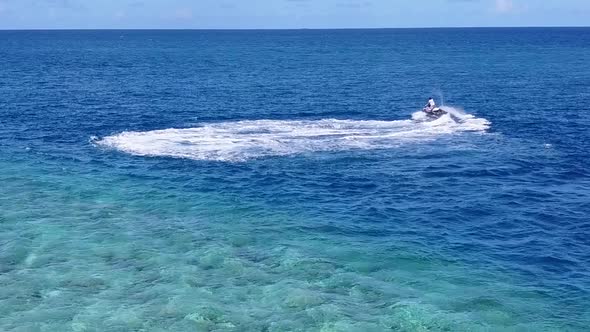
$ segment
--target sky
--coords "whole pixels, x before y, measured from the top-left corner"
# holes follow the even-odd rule
[[[272,29],[295,28],[376,28],[421,27],[558,26],[590,26],[590,0],[191,0],[0,0],[0,29]]]

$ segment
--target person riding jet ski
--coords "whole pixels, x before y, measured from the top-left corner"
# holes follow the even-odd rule
[[[426,105],[423,110],[428,113],[433,112],[435,110],[436,106],[436,104],[433,98],[431,97],[430,96]]]
[[[447,113],[442,109],[436,106],[436,104],[433,98],[431,96],[428,101],[426,106],[423,108],[423,112],[426,113],[429,118],[438,118],[443,115]]]

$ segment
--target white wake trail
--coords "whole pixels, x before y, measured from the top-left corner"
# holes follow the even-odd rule
[[[326,119],[318,120],[254,120],[212,123],[207,123],[194,128],[180,129],[169,129],[140,132],[125,132],[93,141],[97,145],[116,149],[128,153],[141,156],[161,156],[202,160],[231,161],[244,161],[249,159],[270,156],[283,156],[311,152],[390,148],[409,142],[428,140],[444,134],[468,131],[484,131],[489,128],[489,121],[461,113],[461,122],[456,122],[447,115],[433,122],[421,122],[410,120],[386,121],[370,121]]]

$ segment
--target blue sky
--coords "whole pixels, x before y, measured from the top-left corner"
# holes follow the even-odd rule
[[[111,28],[321,28],[412,27],[496,26],[590,26],[590,0],[191,0],[0,0],[0,29]]]

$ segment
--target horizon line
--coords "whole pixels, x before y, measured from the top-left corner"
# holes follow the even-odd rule
[[[0,28],[0,31],[167,31],[165,30],[174,31],[282,31],[305,30],[314,30],[318,31],[325,30],[387,30],[434,29],[528,29],[551,28],[590,28],[590,25],[586,26],[582,25],[563,25],[535,26],[530,26],[443,26],[421,27],[345,27],[323,28],[307,28],[303,27],[297,28]]]

